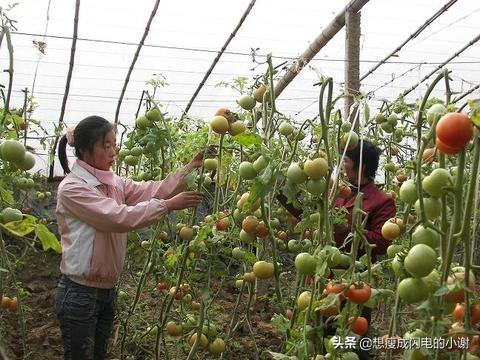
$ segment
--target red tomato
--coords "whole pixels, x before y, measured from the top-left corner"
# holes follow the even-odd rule
[[[168,289],[167,288],[167,284],[164,282],[158,282],[156,286],[157,289],[161,291],[164,290]]]
[[[291,309],[287,309],[286,313],[286,317],[290,320],[292,319],[293,315],[293,311]]]
[[[343,280],[339,283],[330,281],[327,285],[325,291],[326,293],[331,294],[331,293],[335,294],[339,294],[339,298],[342,302],[345,298],[346,282],[342,279]]]
[[[352,189],[348,185],[341,183],[339,184],[340,196],[340,197],[344,198],[348,198],[351,194],[352,193]]]
[[[368,324],[369,326],[367,319],[361,316],[359,316],[353,321],[353,318],[350,318],[350,322],[353,322],[351,325],[351,328],[354,333],[362,336],[366,334],[368,330]]]
[[[268,236],[269,234],[268,230],[266,227],[264,222],[262,221],[260,221],[256,229],[257,233],[256,234],[257,237],[264,238]]]
[[[447,145],[444,143],[437,137],[436,140],[436,146],[439,151],[443,153],[448,155],[452,155],[457,153],[461,151],[461,148],[452,147]]]
[[[445,145],[452,148],[462,148],[470,141],[473,135],[473,123],[467,115],[460,113],[452,112],[454,113],[448,113],[439,120],[436,127],[436,137]]]
[[[227,230],[229,226],[229,222],[227,218],[224,218],[220,220],[217,220],[216,225],[216,229],[219,231],[223,231]]]
[[[361,282],[360,283],[351,285],[346,292],[345,295],[351,302],[358,304],[363,304],[367,302],[370,298],[371,294],[371,289],[369,285],[365,283]]]

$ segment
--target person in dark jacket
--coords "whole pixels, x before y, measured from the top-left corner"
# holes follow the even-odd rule
[[[347,198],[339,198],[334,202],[334,207],[338,208],[343,207],[348,211],[346,227],[336,227],[334,235],[337,246],[342,245],[346,236],[350,233],[352,224],[352,210],[354,206],[356,197],[359,192],[363,192],[363,199],[361,207],[367,214],[367,221],[365,225],[365,235],[369,243],[375,245],[372,251],[372,261],[376,261],[377,256],[385,254],[390,242],[384,238],[381,233],[381,228],[385,222],[396,215],[396,209],[394,199],[378,189],[374,182],[375,175],[378,168],[380,151],[377,147],[368,140],[363,140],[363,146],[358,145],[355,149],[347,151],[345,156],[343,165],[346,177],[352,185],[352,194]],[[360,173],[360,183],[358,188],[360,161],[360,155],[362,152],[362,170]],[[359,253],[360,257],[366,250],[361,248]]]

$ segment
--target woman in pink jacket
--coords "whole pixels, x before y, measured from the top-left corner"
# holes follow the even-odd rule
[[[64,171],[68,174],[59,186],[56,212],[61,239],[62,253],[60,268],[62,275],[57,288],[55,306],[62,333],[65,359],[101,359],[105,357],[107,343],[112,331],[114,316],[115,288],[124,264],[128,231],[149,226],[170,211],[196,207],[202,199],[202,193],[189,191],[184,192],[186,175],[202,165],[203,153],[199,154],[188,164],[174,174],[169,174],[163,181],[137,182],[117,176],[111,170],[116,154],[116,132],[113,124],[98,116],[91,116],[82,120],[75,128],[73,134],[64,135],[59,142],[59,158]],[[65,149],[67,142],[75,148],[76,161],[70,171]]]

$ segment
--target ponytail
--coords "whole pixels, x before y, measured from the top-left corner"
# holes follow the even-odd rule
[[[66,145],[69,145],[75,149],[75,154],[78,159],[83,160],[82,155],[82,151],[86,151],[92,154],[94,145],[97,140],[104,138],[107,133],[115,129],[115,126],[102,117],[92,115],[82,120],[73,128],[68,128],[66,133],[61,138],[58,145],[58,155],[60,163],[65,173],[66,174],[70,173],[66,151]]]
[[[60,138],[60,139],[58,147],[58,157],[65,174],[69,174],[70,172],[67,155],[66,152],[67,138],[65,134]]]

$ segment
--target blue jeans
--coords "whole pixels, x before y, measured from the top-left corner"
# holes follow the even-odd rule
[[[55,299],[55,307],[62,334],[62,340],[64,348],[64,359],[73,360],[88,360],[92,359],[97,360],[104,359],[106,354],[107,344],[112,331],[115,311],[115,289],[103,289],[90,287],[79,284],[62,275],[57,287]]]

